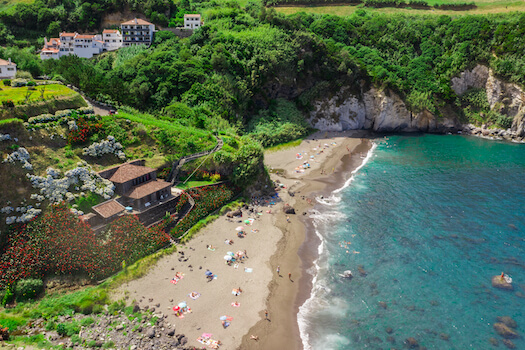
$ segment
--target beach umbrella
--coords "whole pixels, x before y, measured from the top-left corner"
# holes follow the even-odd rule
[[[211,276],[214,274],[210,271],[208,269],[205,273],[206,276]]]
[[[221,316],[220,319],[222,321],[226,321],[227,317],[228,316]]]
[[[250,221],[248,220],[244,220],[244,223],[249,224],[250,224]]]
[[[181,302],[177,305],[179,306],[177,307],[184,308],[187,306],[186,302]]]
[[[236,231],[241,231],[245,228],[242,226],[238,226],[236,229]]]
[[[232,256],[228,255],[226,255],[225,257],[224,255],[224,260],[229,260],[227,261],[232,260]]]
[[[173,309],[173,311],[177,312],[180,311],[180,307],[178,306],[174,306]]]
[[[230,251],[226,253],[228,254],[226,255],[233,256],[234,256],[234,253]]]
[[[236,255],[237,254],[239,256],[245,255],[244,254],[244,252],[242,251],[237,251]]]

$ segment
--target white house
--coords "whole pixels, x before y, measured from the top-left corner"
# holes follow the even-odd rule
[[[102,36],[104,44],[104,49],[107,51],[111,51],[119,49],[122,45],[122,36],[119,30],[117,30],[105,29],[102,34]]]
[[[16,73],[16,64],[12,62],[10,57],[6,62],[6,60],[0,59],[0,78],[5,79],[11,79],[15,77]]]
[[[104,43],[100,34],[96,35],[85,35],[76,33],[61,32],[59,38],[52,38],[48,41],[44,38],[45,43],[40,55],[41,59],[47,59],[52,58],[57,59],[63,56],[72,55],[76,55],[83,58],[90,58],[97,54],[99,54],[104,51]]]
[[[126,47],[127,46],[144,44],[149,46],[152,43],[155,30],[155,25],[142,19],[135,18],[135,19],[122,23],[121,26],[122,38],[123,36],[122,46]]]
[[[184,29],[195,29],[199,28],[202,24],[201,19],[201,15],[199,14],[185,14],[184,17]]]

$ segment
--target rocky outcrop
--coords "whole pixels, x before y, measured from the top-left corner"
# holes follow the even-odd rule
[[[479,65],[473,69],[463,72],[451,80],[451,87],[457,95],[461,95],[470,89],[475,88],[485,89],[490,107],[499,113],[513,118],[512,127],[508,130],[495,129],[491,126],[479,128],[460,124],[452,106],[446,105],[439,110],[439,117],[426,110],[418,113],[411,112],[401,97],[389,89],[381,90],[373,87],[365,91],[356,92],[345,86],[331,96],[313,102],[313,109],[308,118],[311,125],[319,130],[332,131],[339,131],[361,129],[367,129],[379,132],[433,132],[438,133],[451,132],[459,130],[466,133],[472,133],[481,136],[516,140],[525,137],[525,92],[515,84],[503,82],[495,76],[492,70],[485,66]]]
[[[343,88],[331,98],[318,101],[314,103],[314,111],[310,114],[309,121],[313,127],[321,130],[332,131],[337,131],[361,129],[368,129],[378,132],[443,132],[457,130],[460,126],[454,114],[450,117],[438,118],[427,111],[416,113],[409,111],[403,100],[395,93],[390,90],[381,90],[373,88],[359,95],[349,93],[349,88]]]

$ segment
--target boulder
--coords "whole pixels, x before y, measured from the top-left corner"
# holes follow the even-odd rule
[[[500,274],[492,277],[492,286],[499,289],[508,290],[513,290],[513,286],[511,283],[507,283],[505,279],[501,278]]]
[[[146,337],[150,338],[151,339],[155,337],[155,329],[153,328],[151,329],[146,333]]]
[[[499,342],[496,338],[492,337],[488,339],[490,340],[489,341],[492,346],[497,347],[499,346]]]
[[[507,339],[503,339],[502,343],[508,348],[511,349],[516,349],[516,345],[511,341]]]
[[[393,333],[393,329],[391,327],[387,327],[386,329],[386,333],[391,334]]]
[[[285,213],[288,214],[295,214],[295,209],[293,207],[289,206],[287,206],[284,210]]]
[[[520,337],[520,335],[514,330],[503,323],[502,322],[498,322],[493,325],[493,327],[498,334],[504,338],[509,339],[515,339]]]
[[[135,313],[136,313],[140,311],[140,306],[138,304],[134,304],[132,312]]]
[[[419,348],[419,344],[417,340],[415,338],[411,337],[410,337],[405,340],[405,343],[409,349],[415,349]]]
[[[497,318],[499,322],[503,323],[508,327],[516,329],[517,327],[517,322],[509,316],[498,316]]]
[[[440,338],[443,340],[448,341],[450,337],[448,334],[444,333],[440,333]]]

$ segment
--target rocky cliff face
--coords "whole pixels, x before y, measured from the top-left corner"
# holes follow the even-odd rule
[[[428,132],[443,132],[457,130],[460,126],[455,116],[442,118],[437,118],[427,111],[416,113],[409,111],[404,102],[398,95],[389,90],[380,90],[372,88],[359,96],[349,93],[349,89],[343,88],[329,99],[320,100],[314,103],[314,110],[310,115],[309,120],[312,126],[320,130],[335,131],[358,129],[369,129],[379,132],[413,132],[417,131]]]
[[[427,111],[416,113],[409,111],[403,100],[396,94],[389,90],[380,90],[372,88],[359,94],[351,93],[349,88],[343,88],[331,97],[314,102],[314,111],[309,114],[309,121],[312,126],[320,130],[337,131],[356,129],[369,129],[379,132],[444,132],[460,130],[471,131],[476,128],[461,125],[450,106],[445,106],[440,112],[445,117],[438,117]],[[459,76],[452,79],[451,86],[457,95],[461,95],[471,88],[485,88],[490,107],[503,114],[514,118],[511,130],[506,131],[510,136],[519,138],[525,136],[525,93],[519,86],[499,80],[487,66],[478,65],[473,70],[462,72]]]

